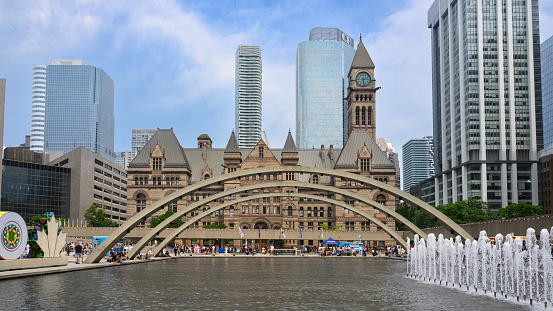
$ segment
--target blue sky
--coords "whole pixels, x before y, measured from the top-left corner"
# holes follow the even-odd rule
[[[408,139],[432,135],[430,37],[426,14],[433,0],[355,1],[253,1],[176,1],[172,0],[116,1],[65,1],[60,0],[38,1],[22,0],[0,2],[0,78],[7,78],[4,146],[18,146],[30,132],[32,65],[51,64],[51,59],[82,59],[88,64],[103,68],[115,82],[115,151],[130,150],[131,128],[173,128],[183,147],[196,146],[196,137],[203,133],[209,134],[216,147],[224,147],[234,126],[234,65],[235,52],[239,44],[261,45],[263,68],[263,126],[273,147],[282,148],[289,128],[295,135],[295,58],[297,43],[308,40],[309,31],[316,27],[338,27],[355,39],[356,46],[360,34],[376,66],[375,75],[380,90],[377,101],[377,136],[385,138],[399,151]],[[553,36],[553,1],[540,1],[541,41]]]

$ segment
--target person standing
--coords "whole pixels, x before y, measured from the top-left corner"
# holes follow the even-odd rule
[[[82,250],[83,248],[81,244],[77,244],[75,247],[75,255],[74,255],[76,258],[76,264],[80,264],[80,262],[79,261],[82,255]]]

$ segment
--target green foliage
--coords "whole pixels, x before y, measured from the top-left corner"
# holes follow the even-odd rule
[[[168,210],[163,214],[159,216],[152,217],[149,227],[152,228],[156,227],[158,225],[174,214],[173,210]],[[181,219],[177,219],[169,224],[168,228],[177,228],[183,225],[184,223]]]
[[[434,227],[438,225],[433,218],[427,215],[419,209],[418,212],[415,208],[411,208],[408,204],[404,203],[400,203],[396,208],[396,212],[403,216],[410,221],[419,228],[423,228]],[[408,231],[409,229],[403,224],[397,221],[396,222],[396,230],[401,231]]]
[[[341,225],[337,225],[333,226],[330,230],[331,230],[335,231],[340,229],[341,227]]]
[[[204,229],[226,229],[228,226],[223,223],[215,223],[211,224],[207,224],[205,227],[204,225]]]
[[[454,221],[459,224],[464,224],[469,223],[489,221],[498,219],[497,215],[490,210],[487,202],[480,201],[473,197],[465,201],[459,201],[454,203],[450,203],[445,205],[440,205],[435,207],[440,211]]]
[[[328,231],[328,225],[323,223],[322,225],[322,229]]]
[[[543,214],[543,208],[540,206],[536,206],[529,204],[525,202],[519,203],[513,203],[509,205],[504,208],[499,208],[499,214],[502,218],[507,219],[523,217],[530,216],[539,215]]]
[[[274,228],[272,229],[276,230],[280,230],[281,228],[281,226],[274,226]]]
[[[103,208],[98,207],[98,206],[93,204],[87,210],[84,215],[84,217],[89,227],[117,227],[118,225],[116,222],[108,218]]]
[[[495,220],[499,217],[489,209],[488,203],[475,199],[477,198],[472,198],[465,201],[460,201],[443,205],[440,205],[435,208],[458,224],[462,224]],[[415,225],[420,228],[436,227],[440,225],[434,218],[427,215],[421,210],[416,210],[405,203],[401,203],[396,208],[396,212],[408,219]],[[409,230],[406,226],[396,221],[396,230],[401,231]]]

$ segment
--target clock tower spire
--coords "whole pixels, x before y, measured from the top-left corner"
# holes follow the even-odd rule
[[[375,66],[363,43],[360,34],[360,39],[358,47],[348,74],[348,93],[346,98],[348,105],[348,138],[353,130],[366,130],[376,142],[376,120],[375,99],[376,91],[381,88],[375,86],[374,71]]]

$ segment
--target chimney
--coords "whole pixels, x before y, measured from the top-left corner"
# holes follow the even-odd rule
[[[333,159],[333,146],[331,143],[330,148],[330,152],[329,156],[332,161]]]
[[[324,145],[321,145],[321,159],[324,160]]]
[[[208,144],[204,143],[202,145],[203,150],[203,154],[202,156],[204,160],[207,158],[207,145]]]

